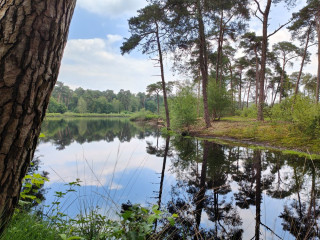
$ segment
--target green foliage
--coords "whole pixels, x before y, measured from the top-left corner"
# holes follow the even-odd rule
[[[180,89],[175,98],[171,99],[170,103],[171,109],[170,113],[172,118],[172,122],[173,128],[180,128],[186,127],[189,129],[190,125],[194,124],[196,122],[197,118],[197,107],[196,105],[197,99],[192,90],[190,87],[185,87],[181,89]]]
[[[247,108],[245,108],[240,112],[240,116],[242,117],[251,118],[256,118],[257,116],[257,107],[254,105],[251,106]]]
[[[59,103],[55,98],[51,97],[50,100],[50,102],[48,106],[48,112],[53,113],[65,113],[67,111],[67,107],[63,103]]]
[[[87,103],[84,99],[83,97],[80,97],[78,101],[77,110],[79,113],[87,113]]]
[[[19,205],[23,207],[29,205],[33,205],[40,204],[42,200],[43,199],[38,198],[36,194],[37,194],[39,190],[45,183],[45,182],[50,181],[45,177],[38,173],[34,173],[31,175],[26,175],[23,180],[22,189],[20,193],[20,198]]]
[[[1,240],[28,240],[26,239],[35,240],[55,240],[59,239],[58,237],[59,231],[52,225],[47,221],[32,213],[20,212],[19,214],[15,214],[12,219],[10,223]]]
[[[305,97],[298,95],[295,100],[294,97],[287,98],[279,104],[274,105],[270,112],[271,112],[271,116],[272,120],[292,122],[297,129],[301,132],[310,136],[314,138],[320,138],[320,111],[319,106],[315,104],[309,97]]]
[[[131,117],[130,116],[130,121],[147,121],[157,119],[159,118],[159,115],[157,115],[149,111],[144,110],[146,109],[141,109],[139,112],[133,113]]]
[[[231,105],[231,98],[227,91],[225,86],[217,84],[215,80],[213,79],[212,78],[208,86],[208,104],[209,112],[213,119],[213,120],[218,119],[224,115],[226,113],[232,109],[230,109]]]
[[[55,191],[56,200],[49,206],[49,211],[40,215],[38,215],[32,212],[16,211],[14,216],[2,239],[6,240],[13,239],[18,240],[22,239],[45,240],[45,239],[60,240],[94,239],[96,240],[119,239],[133,239],[142,240],[152,235],[154,230],[154,223],[159,220],[163,223],[173,226],[178,215],[176,214],[169,215],[159,209],[158,205],[154,205],[151,209],[145,208],[138,204],[133,205],[129,202],[122,205],[122,210],[118,215],[121,220],[112,220],[101,214],[98,208],[88,211],[86,209],[73,218],[64,214],[61,208],[61,200],[66,197],[68,193],[77,191],[74,188],[80,186],[80,180],[65,184],[70,188],[64,192]],[[32,185],[40,187],[47,179],[38,174],[26,176],[25,181],[30,180],[31,184],[27,186],[30,190]],[[28,191],[21,192],[21,197],[27,198]]]

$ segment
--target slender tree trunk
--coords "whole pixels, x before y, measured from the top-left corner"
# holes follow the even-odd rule
[[[44,0],[40,1],[24,0],[8,0],[0,2],[0,129],[0,233],[2,233],[13,212],[14,208],[18,203],[22,180],[33,157],[40,131],[40,127],[48,105],[51,92],[55,85],[57,78],[64,48],[67,40],[68,31],[76,0]]]
[[[258,104],[259,88],[259,60],[258,58],[257,47],[255,47],[254,52],[255,52],[256,68],[256,94],[255,103],[257,107]]]
[[[251,80],[249,83],[249,86],[247,98],[247,107],[248,109],[249,97],[251,86]]]
[[[299,90],[299,86],[302,73],[305,61],[307,55],[307,51],[309,44],[310,38],[310,34],[312,29],[310,25],[309,28],[307,32],[307,37],[305,46],[304,51],[302,58],[302,60],[299,73],[297,80],[296,87],[295,85],[294,101],[295,101],[297,95]]]
[[[220,78],[221,55],[222,49],[222,41],[223,37],[222,33],[223,23],[223,10],[222,10],[220,19],[219,28],[218,46],[217,52],[217,56],[216,71],[216,82],[217,84]],[[221,86],[221,81],[220,84]]]
[[[254,152],[255,164],[256,172],[255,176],[256,180],[255,202],[256,208],[256,217],[255,234],[255,238],[256,240],[260,239],[260,233],[261,213],[261,204],[262,200],[261,191],[261,152],[258,150]]]
[[[159,116],[159,93],[157,91],[157,110]]]
[[[238,98],[239,104],[239,108],[240,110],[242,105],[241,101],[241,97],[242,93],[241,94],[242,90],[242,69],[240,73],[239,86],[239,93]]]
[[[281,75],[280,80],[280,88],[279,92],[280,90],[279,99],[279,103],[281,103],[283,90],[284,73],[285,71],[286,59],[284,55],[284,57],[283,62]]]
[[[162,86],[164,102],[165,107],[166,119],[167,129],[170,130],[170,120],[168,104],[167,97],[166,89],[166,85],[165,81],[164,72],[163,59],[161,46],[160,42],[159,31],[158,23],[156,21],[156,35],[158,50],[159,58],[161,73]]]
[[[259,81],[260,79],[259,94],[258,114],[257,119],[259,121],[263,121],[264,119],[263,113],[264,103],[264,86],[266,67],[267,54],[268,36],[268,18],[272,2],[272,0],[268,0],[267,3],[265,10],[263,13],[263,27],[262,44],[262,48],[261,67],[260,74]]]
[[[320,79],[320,11],[319,9],[317,16],[317,29],[318,45],[318,70],[317,79],[316,96],[316,103],[320,102],[319,101],[319,95]]]
[[[204,113],[204,117],[206,125],[206,128],[209,128],[211,126],[209,113],[208,108],[207,86],[208,84],[208,67],[207,56],[208,58],[207,50],[205,33],[203,20],[202,17],[202,13],[200,0],[197,0],[198,23],[199,39],[199,57],[200,67],[202,78],[202,91],[203,95]]]
[[[232,111],[234,110],[234,98],[233,83],[233,74],[231,62],[229,62],[230,79],[230,81],[231,95]]]

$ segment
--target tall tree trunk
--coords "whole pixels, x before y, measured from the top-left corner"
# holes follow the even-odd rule
[[[258,58],[257,47],[255,47],[254,52],[255,52],[256,68],[256,94],[255,103],[257,107],[258,104],[259,88],[259,60]]]
[[[239,86],[239,91],[238,98],[239,104],[239,108],[240,110],[242,105],[241,101],[241,97],[242,93],[241,94],[242,90],[242,69],[240,73]]]
[[[160,42],[159,31],[158,23],[156,21],[156,35],[158,50],[159,58],[161,73],[162,86],[164,102],[165,107],[166,119],[167,129],[170,130],[170,121],[168,103],[167,99],[166,86],[164,74],[163,59],[161,46]]]
[[[284,73],[285,73],[286,57],[284,57],[283,62],[281,75],[280,80],[280,88],[279,92],[280,90],[279,99],[279,103],[281,103],[282,98],[282,94],[284,90],[283,89]]]
[[[217,55],[216,72],[216,82],[217,84],[220,79],[220,70],[222,53],[222,45],[223,37],[222,33],[223,25],[223,11],[222,9],[221,14],[219,26],[219,31],[218,44]],[[221,81],[220,84],[221,86]]]
[[[311,25],[310,25],[308,30],[307,33],[307,37],[305,46],[304,51],[302,58],[302,60],[299,73],[297,80],[296,86],[295,87],[294,100],[295,100],[298,93],[300,81],[304,65],[307,54],[307,50],[309,45],[310,37],[311,29],[312,31]]]
[[[198,22],[199,42],[199,57],[200,67],[202,78],[202,91],[203,95],[204,113],[204,117],[206,125],[206,128],[209,128],[211,126],[209,113],[208,108],[207,86],[208,84],[208,63],[207,59],[208,57],[207,50],[205,33],[203,20],[202,17],[202,13],[200,0],[197,0],[197,8],[198,16],[197,18]]]
[[[316,95],[316,103],[320,102],[319,101],[319,95],[320,79],[320,11],[319,9],[317,16],[317,29],[318,45],[318,71],[317,78]]]
[[[251,80],[249,83],[249,86],[247,98],[247,107],[248,109],[249,97],[251,86]]]
[[[260,239],[260,233],[261,213],[261,204],[262,200],[261,189],[261,152],[258,150],[254,152],[254,156],[256,172],[255,176],[256,184],[255,198],[256,212],[256,217],[255,234],[255,238],[256,240]]]
[[[22,180],[33,157],[40,131],[41,122],[44,118],[49,99],[56,82],[65,45],[67,40],[68,31],[76,0],[44,0],[40,1],[26,0],[8,0],[0,2],[0,110],[0,233],[2,233],[13,212],[14,208],[18,203]]]
[[[259,96],[258,113],[257,120],[262,121],[264,120],[263,112],[264,104],[264,86],[266,67],[267,54],[268,36],[268,18],[272,2],[272,0],[268,0],[267,3],[265,10],[263,13],[263,25],[262,46],[262,50],[261,65],[259,81],[260,80],[259,92]]]
[[[157,110],[159,116],[159,93],[157,91]]]

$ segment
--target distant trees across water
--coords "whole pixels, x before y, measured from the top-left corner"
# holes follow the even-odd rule
[[[158,100],[161,108],[163,105],[163,97],[155,94],[148,94],[140,92],[136,94],[130,92],[130,90],[125,90],[121,89],[117,94],[112,90],[101,91],[97,90],[86,90],[82,88],[78,88],[74,90],[58,81],[51,96],[51,97],[47,112],[52,113],[63,113],[67,112],[84,113],[103,113],[107,114],[112,113],[131,112],[135,112],[139,111],[143,108],[152,112],[158,112]]]

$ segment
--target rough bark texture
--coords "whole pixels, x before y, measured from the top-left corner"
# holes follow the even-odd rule
[[[0,129],[0,233],[2,233],[7,222],[10,218],[18,201],[22,181],[34,153],[40,131],[40,126],[45,114],[51,92],[56,82],[63,52],[66,43],[68,31],[76,0],[5,0],[0,2]]]

